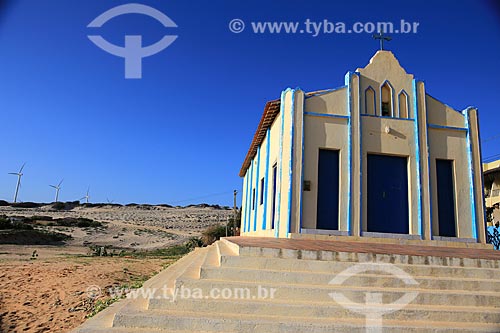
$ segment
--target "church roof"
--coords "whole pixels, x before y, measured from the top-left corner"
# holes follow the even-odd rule
[[[244,177],[249,166],[250,166],[251,162],[257,153],[257,149],[262,143],[266,135],[268,127],[269,129],[280,111],[281,102],[280,99],[275,99],[267,102],[264,108],[264,111],[254,136],[251,144],[244,161],[239,173],[239,177]],[[311,92],[304,94],[308,97],[324,92],[327,92],[331,90],[320,90]]]

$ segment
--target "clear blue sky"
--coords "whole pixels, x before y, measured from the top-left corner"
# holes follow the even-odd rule
[[[16,178],[6,173],[17,171],[23,162],[27,162],[20,195],[22,201],[53,201],[54,192],[49,186],[65,178],[59,199],[66,201],[80,199],[90,184],[92,201],[105,202],[107,198],[116,202],[177,203],[207,202],[232,205],[232,190],[242,186],[238,173],[263,110],[265,102],[279,97],[282,89],[298,86],[307,91],[342,86],[346,71],[365,66],[378,47],[369,34],[326,34],[315,37],[305,34],[252,34],[248,25],[250,21],[301,21],[310,20],[353,23],[357,21],[419,21],[418,34],[394,35],[388,46],[406,70],[426,82],[427,92],[459,110],[473,104],[479,108],[482,139],[497,135],[499,126],[498,106],[500,67],[500,10],[493,2],[469,1],[404,2],[400,1],[229,1],[189,1],[183,0],[139,1],[166,13],[179,27],[167,29],[153,19],[142,15],[126,15],[109,20],[102,28],[92,30],[86,26],[102,12],[127,1],[91,0],[29,0],[0,1],[0,106],[1,118],[0,199],[12,200]],[[86,36],[96,32],[112,43],[123,45],[124,35],[142,34],[144,44],[152,44],[166,34],[179,35],[178,39],[164,51],[143,60],[143,78],[139,80],[124,80],[124,60],[101,51]],[[238,35],[230,32],[227,25],[234,17],[247,21],[247,29]],[[500,138],[483,144],[483,157],[499,154]]]

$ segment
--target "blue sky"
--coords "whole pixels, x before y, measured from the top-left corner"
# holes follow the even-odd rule
[[[500,50],[500,10],[494,2],[468,1],[436,1],[428,5],[420,2],[382,1],[246,1],[139,1],[163,12],[177,24],[178,28],[165,28],[158,21],[143,15],[126,15],[114,18],[97,30],[86,27],[100,13],[128,1],[91,0],[32,0],[0,1],[0,111],[2,115],[0,166],[0,199],[12,200],[16,178],[6,173],[17,171],[23,162],[27,162],[19,198],[23,201],[52,201],[54,194],[49,186],[64,178],[60,199],[66,201],[80,199],[90,185],[91,202],[189,203],[204,202],[232,205],[232,189],[242,189],[238,173],[267,100],[277,99],[284,88],[298,86],[307,91],[342,86],[346,71],[365,66],[378,47],[369,34],[323,34],[315,37],[305,34],[253,34],[248,26],[251,21],[300,21],[310,20],[339,22],[416,21],[420,23],[417,34],[396,34],[387,46],[408,72],[425,81],[427,92],[459,110],[471,105],[479,107],[482,140],[498,134],[498,86]],[[96,32],[112,43],[123,45],[124,35],[142,35],[145,46],[154,43],[166,34],[179,35],[178,39],[162,52],[143,60],[143,78],[139,80],[124,80],[124,60],[104,52],[88,40],[87,35]],[[483,143],[483,157],[499,154],[500,138]],[[229,31],[228,24],[235,17],[247,22],[247,29],[238,35]]]

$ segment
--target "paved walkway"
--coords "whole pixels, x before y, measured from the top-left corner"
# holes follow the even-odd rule
[[[249,237],[239,236],[237,237],[228,237],[226,239],[242,247],[251,247],[274,248],[301,250],[318,250],[338,252],[348,252],[367,253],[390,254],[428,256],[480,259],[500,260],[500,251],[484,249],[464,248],[455,248],[439,246],[404,245],[354,241],[341,241],[298,239],[282,239],[262,237]]]

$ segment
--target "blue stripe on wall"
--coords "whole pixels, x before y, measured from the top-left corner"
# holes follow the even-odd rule
[[[260,205],[259,204],[259,188],[260,180],[259,176],[260,168],[260,147],[261,146],[257,147],[257,158],[255,184],[255,193],[254,212],[253,227],[253,231],[256,231],[257,223],[258,210]]]
[[[419,121],[418,108],[418,102],[417,95],[418,97],[417,81],[414,79],[412,83],[413,91],[414,93],[413,100],[415,116],[414,127],[414,138],[416,153],[416,161],[417,193],[417,209],[418,217],[417,221],[418,225],[418,234],[422,237],[422,197],[421,182],[422,184],[420,169],[420,147],[419,128],[418,119]]]
[[[470,134],[469,113],[469,108],[462,112],[464,116],[465,120],[465,127],[467,128],[466,137],[466,144],[468,163],[468,168],[470,195],[471,222],[472,226],[472,237],[476,239],[478,238],[477,230],[477,226],[475,198],[474,174],[472,162],[472,151]]]
[[[348,184],[347,189],[347,234],[351,236],[351,218],[352,214],[351,193],[351,188],[352,166],[351,162],[352,152],[352,133],[351,135],[352,127],[352,121],[351,117],[352,111],[352,106],[351,99],[352,89],[351,80],[352,72],[348,72],[345,77],[345,83],[347,86],[347,111],[349,119],[347,124],[348,126],[348,138],[347,161],[348,164],[347,183]]]
[[[289,172],[289,182],[288,187],[289,185],[288,198],[288,209],[286,229],[286,236],[290,233],[291,222],[292,216],[292,200],[293,190],[292,186],[293,182],[293,163],[294,155],[293,153],[295,129],[294,130],[295,118],[294,120],[295,114],[295,99],[296,89],[291,90],[292,95],[291,102],[291,110],[290,119],[291,117],[290,126],[291,126],[290,131],[290,158],[288,170]]]
[[[250,169],[249,194],[248,198],[249,198],[248,212],[248,216],[247,220],[248,222],[246,225],[246,230],[247,232],[250,231],[250,227],[251,215],[253,203],[252,201],[253,197],[252,193],[253,187],[252,189],[253,181],[253,166],[254,164],[253,159],[251,162]]]
[[[304,112],[305,115],[319,117],[329,117],[334,118],[349,119],[349,116],[347,115],[328,114],[323,113],[311,112]]]
[[[304,173],[304,166],[305,140],[304,142],[305,134],[304,136],[305,128],[305,107],[303,102],[302,109],[302,113],[301,144],[302,142],[301,149],[301,169],[300,190],[300,198],[299,207],[300,211],[299,216],[299,222],[298,231],[300,234],[302,229],[303,209],[303,195]]]
[[[266,162],[265,179],[264,202],[263,213],[262,230],[265,230],[267,227],[267,212],[268,198],[269,200],[268,194],[269,192],[268,187],[269,183],[270,151],[270,143],[271,139],[270,134],[270,128],[268,128],[267,131],[266,136],[267,140],[266,145],[266,159],[265,164]]]
[[[278,194],[277,203],[277,218],[275,222],[275,237],[279,238],[279,234],[281,215],[281,189],[282,185],[283,163],[283,147],[284,125],[284,112],[285,96],[288,91],[292,89],[289,88],[282,92],[281,97],[280,109],[281,121],[280,137],[279,154],[279,159],[278,163],[279,171]]]

